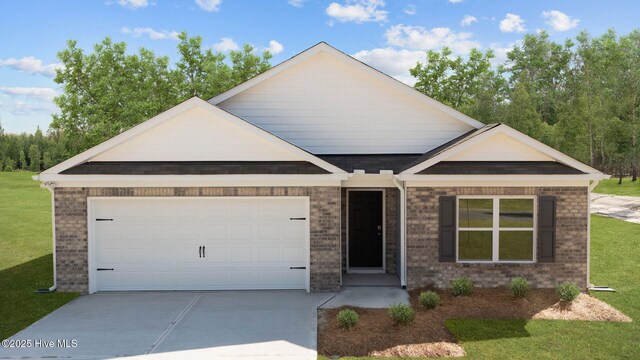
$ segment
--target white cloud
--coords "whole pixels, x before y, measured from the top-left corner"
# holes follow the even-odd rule
[[[41,101],[48,102],[52,101],[57,94],[55,90],[50,88],[38,87],[0,87],[0,92],[7,95],[27,98]]]
[[[52,104],[31,103],[23,101],[12,101],[6,102],[0,101],[0,108],[7,111],[13,115],[19,116],[24,115],[33,115],[37,113],[46,113],[50,114],[56,110],[56,107]]]
[[[224,52],[231,51],[235,51],[240,49],[239,45],[231,38],[227,37],[222,37],[219,42],[212,45],[212,48],[217,51]]]
[[[545,20],[546,24],[548,24],[553,30],[562,32],[576,27],[580,20],[569,16],[559,11],[555,10],[549,11],[543,11],[541,15]]]
[[[148,6],[149,5],[148,0],[118,0],[118,4],[123,7],[125,7],[133,9],[144,8]]]
[[[179,32],[175,31],[158,30],[148,27],[137,27],[132,29],[125,27],[121,29],[122,33],[131,34],[135,37],[140,37],[143,35],[147,35],[150,39],[154,40],[158,40],[169,39],[178,40]]]
[[[267,49],[272,55],[276,55],[283,51],[284,50],[284,46],[275,40],[271,40]]]
[[[388,12],[383,10],[377,9],[384,7],[385,3],[383,0],[347,0],[345,4],[331,3],[326,9],[326,14],[331,17],[341,22],[353,22],[357,23],[370,22],[379,22],[386,21]]]
[[[491,65],[495,68],[500,64],[503,64],[508,60],[507,53],[513,50],[516,45],[520,42],[514,42],[510,43],[505,46],[499,43],[494,43],[490,44],[489,48],[494,52],[494,58],[490,60]]]
[[[408,4],[403,10],[404,13],[411,16],[416,14],[417,12],[416,6],[412,4]]]
[[[448,28],[437,28],[427,29],[423,27],[406,25],[401,24],[390,27],[385,34],[387,41],[390,45],[416,50],[427,50],[440,48],[444,46],[448,47],[454,52],[460,54],[466,54],[473,48],[479,48],[480,44],[476,41],[472,40],[473,33],[461,32],[457,33]]]
[[[411,86],[415,83],[415,79],[409,73],[409,69],[416,66],[417,62],[425,57],[424,51],[416,50],[415,51],[404,49],[398,50],[391,48],[377,48],[370,50],[363,50],[353,54],[353,57]]]
[[[500,21],[499,27],[502,32],[525,32],[526,30],[524,23],[526,21],[519,16],[519,15],[508,13],[503,20]]]
[[[454,4],[461,3],[464,1],[462,0],[448,0],[448,2]]]
[[[10,58],[2,60],[0,58],[0,67],[3,66],[9,67],[14,69],[32,74],[38,74],[46,76],[51,77],[55,76],[55,69],[60,69],[64,66],[59,63],[55,63],[44,65],[42,60],[29,56],[31,57],[25,57],[18,59],[14,58]]]
[[[57,108],[53,102],[54,97],[58,95],[55,89],[43,87],[0,87],[0,108],[14,115],[31,115],[37,113],[50,113],[55,112]],[[10,101],[2,101],[3,97],[8,98]]]
[[[210,12],[215,12],[219,11],[220,6],[222,2],[222,0],[195,0],[195,2],[198,6],[200,8],[205,11]]]
[[[291,6],[298,7],[302,7],[307,0],[288,0],[288,2]]]
[[[470,15],[467,15],[460,21],[460,25],[463,26],[469,26],[474,23],[478,21],[479,20],[475,17]]]

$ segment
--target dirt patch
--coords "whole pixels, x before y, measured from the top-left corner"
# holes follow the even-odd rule
[[[454,297],[444,291],[437,291],[441,298],[441,306],[433,310],[424,310],[416,300],[421,290],[410,291],[410,300],[416,312],[416,319],[408,326],[395,326],[389,318],[386,309],[369,309],[348,307],[357,311],[359,315],[359,324],[353,329],[345,330],[338,327],[335,320],[336,315],[340,309],[319,310],[318,352],[322,355],[396,357],[439,357],[464,356],[464,351],[444,326],[444,321],[448,319],[548,319],[629,322],[630,318],[609,305],[586,294],[582,294],[570,304],[559,303],[554,289],[535,289],[524,299],[514,299],[510,291],[505,288],[497,289],[475,289],[470,297]]]
[[[627,322],[632,322],[631,318],[622,313],[608,304],[591,296],[584,294],[580,294],[577,299],[568,304],[561,303],[557,303],[548,308],[544,309],[533,316],[532,319],[546,319],[569,320],[604,321]]]

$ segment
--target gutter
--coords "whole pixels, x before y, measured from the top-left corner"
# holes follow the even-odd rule
[[[393,182],[399,190],[400,194],[400,254],[401,270],[400,279],[402,288],[407,288],[406,274],[407,270],[406,261],[406,183],[404,182],[400,183],[398,174],[392,177]]]
[[[56,257],[56,242],[55,209],[55,204],[54,193],[55,183],[51,182],[44,182],[41,184],[41,188],[45,188],[49,190],[51,194],[52,221],[52,239],[53,271],[53,284],[50,288],[46,289],[39,289],[34,292],[38,293],[46,293],[55,292],[57,288],[57,280]],[[38,180],[38,176],[34,176],[33,179]]]

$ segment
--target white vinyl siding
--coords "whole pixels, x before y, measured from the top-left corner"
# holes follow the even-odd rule
[[[194,108],[184,112],[165,122],[123,143],[92,158],[91,161],[269,161],[273,160],[282,161],[294,161],[303,159],[289,151],[241,128],[200,108]]]
[[[218,104],[222,108],[284,139],[313,153],[322,154],[392,153],[423,153],[473,129],[473,127],[404,93],[366,72],[321,51],[316,55]]]

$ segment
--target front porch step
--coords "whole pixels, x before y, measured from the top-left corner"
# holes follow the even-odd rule
[[[344,273],[342,279],[342,286],[395,286],[400,287],[400,280],[398,276],[394,274],[374,274],[352,273]]]

